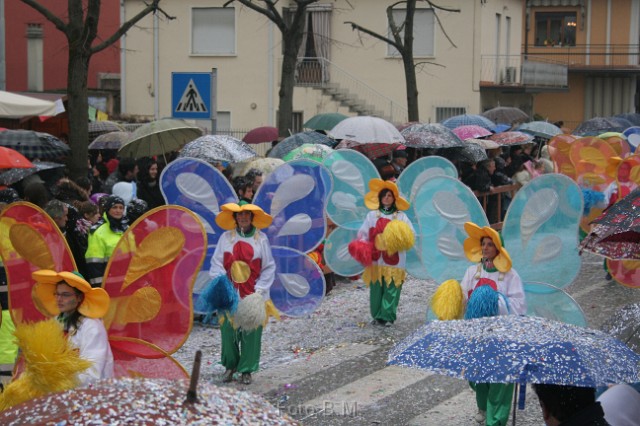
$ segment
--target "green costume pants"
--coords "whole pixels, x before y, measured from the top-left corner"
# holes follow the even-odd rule
[[[486,412],[486,426],[504,426],[508,423],[514,390],[514,384],[488,383],[476,383],[470,382],[470,386],[476,392],[476,401],[478,409]]]
[[[396,319],[396,313],[399,302],[402,285],[397,287],[393,283],[387,287],[383,280],[382,284],[378,283],[372,283],[369,285],[370,293],[370,310],[371,314],[374,319],[393,323]]]
[[[257,371],[259,368],[261,345],[262,326],[250,332],[247,332],[234,328],[228,318],[226,318],[220,328],[221,332],[221,363],[226,369],[233,370],[242,373],[249,373]]]

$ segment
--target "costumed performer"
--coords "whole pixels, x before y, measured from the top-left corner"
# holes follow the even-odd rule
[[[390,326],[396,321],[396,313],[399,302],[402,285],[406,277],[406,251],[413,247],[415,239],[415,231],[409,219],[403,211],[409,208],[409,202],[401,197],[397,185],[393,182],[374,178],[369,181],[369,191],[365,196],[365,206],[371,210],[367,215],[357,234],[356,240],[349,244],[349,252],[353,258],[365,266],[362,278],[370,290],[370,312],[373,318],[372,323],[385,326]]]
[[[460,284],[464,301],[466,305],[465,318],[475,318],[494,315],[525,315],[527,310],[523,284],[519,275],[512,267],[512,262],[509,254],[503,246],[501,237],[496,230],[487,226],[482,228],[468,221],[463,227],[469,236],[464,242],[464,249],[466,257],[477,265],[468,267]],[[514,389],[514,384],[490,383],[469,383],[475,392],[478,412],[475,418],[478,423],[486,422],[486,426],[505,426],[508,421]],[[493,304],[486,300],[481,300],[486,295],[488,299],[493,298]],[[494,292],[485,292],[489,286]],[[471,297],[477,292],[476,298]],[[493,308],[486,309],[492,304]]]
[[[79,350],[80,357],[93,363],[91,367],[78,374],[78,380],[81,386],[100,380],[113,377],[114,371],[114,362],[108,339],[106,330],[101,319],[108,312],[110,301],[108,293],[103,288],[94,288],[77,272],[57,272],[50,270],[38,270],[31,275],[36,282],[33,294],[36,305],[41,307],[52,315],[56,315],[70,343]]]
[[[100,287],[107,264],[120,239],[128,227],[128,222],[125,216],[125,201],[120,197],[111,195],[106,198],[104,212],[102,218],[90,228],[85,256],[87,265],[88,276],[88,280],[93,287]]]
[[[277,315],[277,311],[269,299],[269,290],[275,278],[276,266],[267,236],[259,230],[269,227],[273,219],[259,207],[241,200],[238,204],[230,203],[222,205],[220,213],[216,217],[216,223],[226,231],[220,237],[211,260],[210,275],[215,280],[225,275],[231,282],[239,294],[240,302],[234,316],[230,310],[219,313],[221,336],[221,363],[226,369],[222,382],[232,382],[235,371],[241,373],[242,384],[251,384],[251,374],[259,369],[262,330],[268,318],[269,313]],[[251,322],[251,318],[258,319]]]

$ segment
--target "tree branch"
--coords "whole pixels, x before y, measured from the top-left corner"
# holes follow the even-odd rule
[[[34,0],[19,0],[37,11],[42,15],[49,21],[53,23],[57,29],[66,34],[68,29],[66,24],[59,18],[49,10],[36,1]]]
[[[426,1],[432,8],[437,9],[444,11],[458,13],[462,12],[461,11],[460,9],[453,9],[444,7],[437,5],[431,1],[429,0],[418,0],[421,1]]]
[[[402,48],[402,45],[398,45],[395,41],[385,37],[373,31],[359,25],[351,21],[346,21],[343,23],[351,25],[352,29],[363,32],[375,38],[391,45],[395,47],[399,52]]]
[[[93,54],[103,50],[113,44],[119,39],[133,26],[149,14],[153,12],[160,12],[170,20],[176,18],[169,15],[160,8],[159,5],[160,0],[154,0],[145,7],[145,8],[132,18],[124,23],[119,29],[108,38],[98,45],[94,46],[90,49],[91,54]]]
[[[229,0],[223,4],[223,7],[226,7],[231,4],[237,1],[243,5],[257,12],[266,16],[276,24],[276,18],[273,14],[270,8],[261,7],[253,2],[252,0]],[[275,9],[275,4],[269,0],[265,0],[265,3],[268,4],[270,3]]]
[[[462,11],[459,9],[452,9],[443,7],[436,4],[429,0],[425,0],[434,10],[434,16],[440,28],[445,36],[452,46],[457,48],[457,46],[448,34],[446,30],[435,9],[438,9],[444,11],[455,13],[459,13]]]

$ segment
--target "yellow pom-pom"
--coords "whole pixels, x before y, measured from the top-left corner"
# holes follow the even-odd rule
[[[77,374],[92,366],[92,362],[81,358],[77,350],[71,347],[63,333],[61,325],[54,319],[31,324],[17,324],[14,333],[24,358],[25,369],[19,378],[10,383],[0,395],[0,411],[23,402],[51,393],[72,389],[78,385]]]
[[[408,250],[414,246],[415,241],[415,237],[409,225],[399,220],[391,220],[386,226],[382,234],[382,238],[384,241],[384,246],[389,254],[393,254],[397,252]]]
[[[458,281],[451,279],[442,283],[438,288],[434,294],[431,301],[431,307],[436,316],[441,320],[452,320],[462,318],[464,306],[462,289]]]

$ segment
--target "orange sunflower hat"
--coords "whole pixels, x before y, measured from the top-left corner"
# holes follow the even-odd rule
[[[482,260],[482,253],[481,242],[483,237],[489,237],[497,248],[498,254],[493,262],[498,271],[505,273],[511,269],[512,265],[512,261],[508,252],[503,246],[501,237],[496,230],[488,226],[481,227],[471,222],[466,222],[463,226],[469,237],[465,240],[463,245],[466,257],[472,262],[477,263]]]
[[[408,201],[400,196],[397,185],[393,182],[384,180],[377,178],[372,178],[369,182],[369,187],[370,191],[364,197],[366,207],[371,210],[377,210],[379,207],[379,193],[384,189],[390,189],[394,195],[396,208],[403,211],[407,210],[410,206]]]
[[[86,317],[93,318],[103,318],[109,309],[110,302],[110,298],[107,292],[102,288],[92,288],[90,284],[77,272],[56,272],[52,270],[39,270],[32,273],[32,277],[36,282],[32,295],[36,302],[36,305],[45,310],[44,315],[56,315],[60,313],[54,294],[58,283],[63,282],[72,287],[81,291],[84,295],[84,299],[77,308],[78,312]]]
[[[221,206],[221,211],[216,217],[215,221],[222,229],[229,230],[235,229],[237,225],[235,220],[234,213],[245,211],[249,211],[253,214],[252,225],[259,229],[263,229],[271,225],[272,221],[272,217],[263,211],[259,206],[248,203],[241,205],[234,203],[228,203]]]

